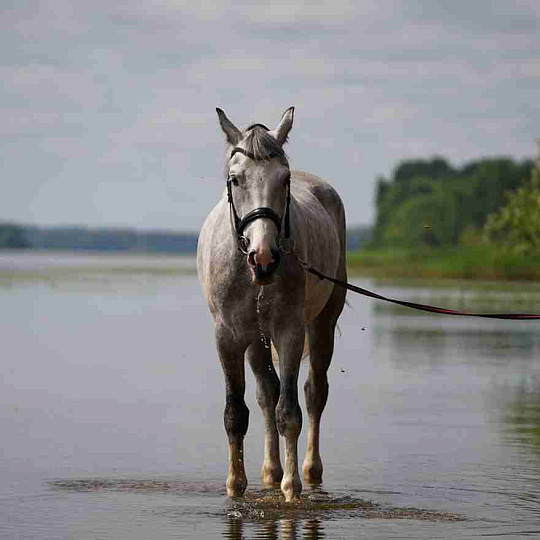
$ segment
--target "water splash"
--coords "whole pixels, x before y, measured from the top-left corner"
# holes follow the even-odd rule
[[[260,338],[266,349],[271,349],[270,343],[270,339],[266,334],[263,327],[262,317],[261,310],[261,302],[264,298],[264,286],[260,286],[257,298],[256,308],[259,328]]]
[[[333,517],[359,519],[411,520],[437,522],[457,522],[466,520],[465,516],[456,513],[407,507],[394,507],[340,493],[332,493],[317,489],[303,492],[301,500],[291,503],[286,503],[280,491],[267,489],[249,491],[240,499],[228,501],[227,517],[231,520],[240,520],[244,522],[255,521],[275,521],[283,525],[283,520],[291,520],[295,522],[309,520],[314,521],[322,527],[322,522]]]

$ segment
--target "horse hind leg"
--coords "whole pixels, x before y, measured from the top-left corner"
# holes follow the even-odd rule
[[[279,435],[277,430],[275,409],[278,402],[280,391],[280,382],[272,361],[272,353],[261,340],[257,340],[247,348],[247,357],[255,377],[257,385],[256,392],[257,401],[265,417],[265,432],[264,461],[261,473],[262,483],[267,484],[273,484],[281,482],[283,475],[283,471],[280,459],[279,442]]]
[[[335,330],[338,318],[343,308],[346,293],[344,289],[335,287],[331,297],[323,310],[318,316],[308,327],[308,333],[310,349],[310,369],[304,388],[307,409],[309,420],[309,425],[306,454],[302,468],[304,480],[310,484],[318,484],[322,483],[323,466],[320,454],[320,423],[322,414],[327,402],[329,388],[327,374],[333,355]]]
[[[242,496],[247,486],[247,480],[244,463],[244,438],[248,428],[249,412],[244,400],[245,390],[245,377],[244,354],[246,347],[234,340],[230,332],[225,327],[217,327],[216,332],[216,343],[225,378],[226,394],[226,404],[224,414],[224,422],[229,442],[229,465],[226,486],[228,496],[233,497]]]

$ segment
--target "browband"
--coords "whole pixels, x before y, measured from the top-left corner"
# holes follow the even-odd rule
[[[257,159],[254,154],[240,147],[234,147],[232,151],[229,159],[233,159],[232,158],[235,154],[236,153],[241,153],[246,156],[255,161],[260,160],[265,160],[280,156],[281,154],[282,153],[274,152],[268,154],[262,158]]]

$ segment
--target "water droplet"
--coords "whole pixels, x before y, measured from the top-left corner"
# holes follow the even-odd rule
[[[230,511],[228,514],[229,517],[238,519],[242,518],[242,513],[237,510],[232,510],[234,511]]]
[[[260,338],[264,345],[265,349],[270,349],[270,340],[266,335],[264,331],[262,323],[261,310],[261,301],[264,297],[264,288],[265,287],[261,286],[258,293],[256,307],[260,336]]]

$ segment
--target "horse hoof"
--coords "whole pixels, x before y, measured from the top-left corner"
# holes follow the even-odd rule
[[[323,469],[322,462],[319,461],[319,463],[311,462],[312,463],[304,462],[302,469],[303,477],[305,482],[313,485],[318,485],[322,483]]]
[[[263,484],[270,485],[274,484],[278,484],[282,481],[283,475],[283,469],[280,467],[271,467],[263,466],[261,473],[261,477]]]
[[[233,489],[227,487],[227,496],[232,499],[240,498],[244,496],[245,488],[243,488],[237,489],[239,488]]]
[[[285,501],[288,503],[300,501],[300,497],[302,490],[302,485],[298,477],[292,478],[284,479],[281,483],[281,490],[285,497]]]
[[[247,487],[247,480],[243,480],[239,479],[231,480],[227,479],[226,488],[228,497],[233,498],[242,497]]]

